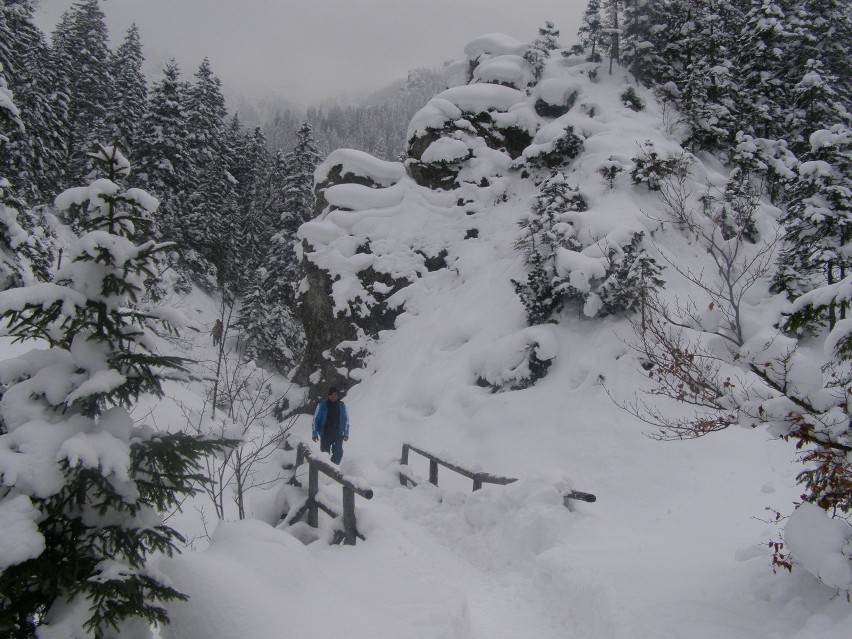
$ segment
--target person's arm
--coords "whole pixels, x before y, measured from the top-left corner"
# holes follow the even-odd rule
[[[343,402],[341,402],[342,411],[341,412],[343,420],[343,427],[342,431],[344,438],[344,440],[348,440],[349,434],[349,425],[348,410]]]
[[[312,423],[312,438],[315,442],[317,440],[320,433],[321,428],[322,416],[324,406],[324,402],[322,400],[317,406]]]

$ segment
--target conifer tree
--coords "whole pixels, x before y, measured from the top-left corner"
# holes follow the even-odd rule
[[[603,19],[601,13],[601,4],[600,0],[590,0],[584,13],[578,33],[579,40],[578,51],[585,52],[587,61],[592,62],[602,62],[602,57],[601,53],[602,47],[602,41],[604,37]]]
[[[306,120],[297,131],[297,141],[291,153],[285,157],[285,172],[286,176],[285,197],[285,216],[282,220],[284,230],[293,235],[300,225],[314,218],[315,201],[314,188],[314,173],[321,161],[321,157],[314,139],[312,127]]]
[[[189,137],[187,114],[188,86],[180,78],[180,70],[174,59],[164,66],[162,79],[153,85],[149,102],[147,116],[143,123],[143,129],[140,133],[138,147],[139,176],[144,187],[158,196],[176,195],[190,186],[188,141]]]
[[[65,130],[66,184],[80,183],[90,173],[91,167],[90,153],[94,147],[96,140],[109,136],[106,107],[113,93],[112,77],[110,73],[110,54],[105,16],[100,6],[100,0],[78,0],[57,27],[58,37],[53,41],[59,71],[66,84],[68,96],[67,126]]]
[[[140,306],[146,281],[154,277],[153,256],[169,247],[150,240],[138,245],[130,239],[136,231],[147,228],[158,201],[139,189],[123,190],[118,184],[129,173],[129,164],[115,147],[101,146],[92,159],[102,176],[87,187],[72,188],[57,197],[57,208],[75,210],[85,233],[68,247],[66,256],[50,282],[0,294],[0,312],[12,335],[23,342],[39,338],[48,346],[0,363],[0,379],[8,387],[0,403],[4,433],[0,435],[0,472],[5,484],[0,505],[18,513],[27,548],[0,573],[0,624],[15,637],[32,637],[38,626],[47,626],[56,636],[150,637],[150,624],[168,622],[162,602],[186,598],[146,567],[150,554],[178,552],[182,536],[163,522],[162,514],[196,491],[200,458],[222,448],[224,442],[137,426],[127,410],[144,394],[162,397],[164,380],[187,378],[187,361],[177,357],[159,355],[151,349],[154,330],[171,327],[163,315]]]
[[[176,62],[172,60],[164,66],[162,79],[153,85],[149,100],[147,113],[137,138],[136,159],[138,169],[134,183],[149,191],[162,201],[157,225],[154,230],[155,236],[170,239],[181,239],[186,201],[193,185],[190,168],[188,144],[189,134],[186,110],[188,86],[180,78],[180,71]]]
[[[220,171],[224,168],[219,163],[223,161],[226,111],[224,96],[221,91],[221,82],[213,73],[209,59],[205,57],[195,74],[195,82],[189,90],[187,98],[187,116],[189,124],[189,152],[194,170],[199,175],[207,172],[215,166]]]
[[[777,139],[783,136],[782,127],[784,115],[787,64],[792,55],[789,45],[791,41],[791,32],[783,6],[774,0],[752,0],[750,9],[745,18],[738,54],[737,66],[740,71],[740,84],[744,90],[739,103],[741,110],[740,120],[744,125],[746,132],[762,138]]]
[[[563,222],[562,215],[570,211],[586,211],[587,204],[577,189],[570,186],[562,172],[556,172],[542,187],[540,195],[536,199],[530,216],[518,223],[523,233],[515,244],[515,248],[522,251],[528,268],[528,276],[525,282],[512,280],[513,285],[525,308],[530,325],[546,323],[554,313],[563,307],[565,300],[560,290],[556,267],[557,252],[561,248],[578,251],[583,248],[574,235],[573,226]]]
[[[544,27],[540,27],[538,31],[538,36],[529,47],[524,54],[524,58],[530,65],[533,71],[535,81],[540,80],[545,65],[552,51],[559,49],[559,30],[555,29],[554,23],[547,21]]]
[[[134,158],[138,133],[147,111],[147,91],[146,80],[142,70],[143,59],[139,29],[134,23],[128,30],[124,40],[111,58],[110,70],[113,79],[114,93],[107,116],[108,131],[115,146],[124,150],[127,157]]]
[[[653,11],[655,4],[652,0],[625,0],[623,21],[624,27],[621,50],[621,61],[637,81],[648,82],[656,70],[660,62],[653,40],[653,32],[655,12]]]
[[[625,0],[604,0],[605,14],[605,33],[607,37],[605,41],[605,47],[608,54],[610,62],[609,67],[609,73],[612,74],[614,63],[620,63],[620,50],[622,33],[623,15],[623,4]]]
[[[0,62],[3,66],[9,89],[14,93],[15,102],[20,110],[23,128],[8,129],[9,143],[0,147],[0,173],[16,183],[16,194],[31,205],[43,203],[55,194],[55,189],[62,183],[64,172],[64,160],[65,98],[53,64],[53,59],[45,38],[33,22],[34,6],[32,0],[21,0],[0,3]]]
[[[810,149],[803,162],[799,164],[796,178],[790,183],[787,208],[782,220],[785,230],[784,244],[776,280],[776,285],[795,297],[821,286],[834,284],[852,273],[852,261],[849,256],[852,237],[852,130],[839,123],[830,129],[817,131],[810,136]],[[811,329],[826,321],[831,329],[845,313],[845,305],[838,309],[833,303],[822,308],[826,312],[811,318]]]

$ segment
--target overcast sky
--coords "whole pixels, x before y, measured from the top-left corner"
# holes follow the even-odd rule
[[[588,0],[104,0],[102,4],[111,34],[111,48],[116,47],[133,21],[140,27],[146,61],[146,74],[155,79],[163,63],[174,56],[185,74],[190,77],[205,56],[209,57],[215,71],[229,90],[259,96],[275,94],[302,105],[333,96],[375,89],[406,75],[407,70],[420,67],[440,67],[444,61],[461,57],[465,44],[482,33],[503,32],[522,41],[531,41],[545,20],[553,21],[562,33],[562,46],[575,42],[579,19]],[[41,0],[37,10],[37,23],[48,35],[73,0]]]

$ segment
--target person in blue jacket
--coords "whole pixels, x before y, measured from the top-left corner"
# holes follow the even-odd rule
[[[320,440],[320,447],[322,452],[330,452],[331,460],[334,464],[339,464],[343,456],[343,442],[348,441],[349,435],[349,423],[348,414],[345,403],[339,400],[339,390],[335,387],[330,387],[328,394],[328,398],[319,402],[314,415],[312,426],[312,438],[314,442]]]

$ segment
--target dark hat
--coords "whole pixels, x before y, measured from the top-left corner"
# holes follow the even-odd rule
[[[330,387],[328,392],[327,395],[338,394],[339,394],[339,389],[336,387]]]

